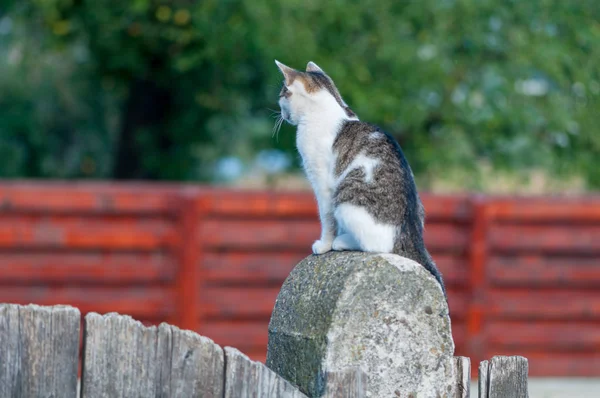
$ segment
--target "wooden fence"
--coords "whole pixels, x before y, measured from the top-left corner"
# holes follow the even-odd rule
[[[149,326],[164,321],[209,337],[222,346],[235,346],[254,360],[265,361],[268,322],[278,290],[295,264],[310,253],[310,246],[320,232],[312,193],[288,193],[246,192],[171,184],[143,184],[3,182],[0,187],[0,302],[47,305],[68,304],[80,308],[83,314],[117,312],[127,314]],[[422,195],[427,214],[425,241],[447,282],[456,355],[472,357],[474,366],[482,360],[497,355],[523,354],[529,358],[532,376],[600,376],[599,328],[600,314],[600,198],[508,198]]]
[[[207,337],[163,323],[158,326],[147,327],[129,317],[112,313],[102,316],[94,312],[86,314],[82,328],[79,309],[67,306],[42,307],[35,305],[22,306],[11,304],[0,304],[0,396],[15,398],[59,397],[63,398],[90,397],[146,397],[267,398],[300,398],[306,396],[292,385],[259,362],[253,361],[233,347],[222,348]],[[479,398],[527,398],[527,359],[515,357],[495,357],[480,364]],[[351,368],[322,375],[323,398],[367,398],[368,376],[359,368]],[[469,358],[455,356],[457,392],[456,398],[470,398],[470,373]],[[82,352],[78,349],[81,329],[83,333]],[[80,358],[82,362],[80,376],[78,370]]]

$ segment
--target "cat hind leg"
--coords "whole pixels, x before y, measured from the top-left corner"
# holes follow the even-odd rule
[[[332,249],[336,251],[356,251],[360,250],[360,246],[358,244],[354,239],[351,234],[345,233],[340,235],[335,238],[332,245]]]
[[[339,246],[349,242],[353,243],[352,248],[346,250],[358,250],[366,252],[389,253],[393,252],[393,249],[396,229],[394,225],[381,223],[376,220],[364,207],[342,202],[334,211],[334,215],[339,226],[344,233],[335,239],[343,238]],[[351,236],[344,237],[345,233]],[[334,240],[334,251],[336,245]]]

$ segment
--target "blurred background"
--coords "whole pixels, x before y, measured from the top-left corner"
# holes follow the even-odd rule
[[[273,59],[302,70],[311,59],[332,76],[345,100],[361,118],[379,125],[397,137],[413,169],[428,215],[426,240],[449,283],[457,354],[471,356],[473,362],[503,353],[529,356],[531,376],[600,378],[600,122],[600,8],[594,0],[477,1],[473,0],[398,1],[230,0],[96,0],[0,1],[0,178],[0,302],[69,303],[88,311],[127,313],[151,325],[164,320],[205,334],[220,344],[233,345],[257,359],[264,359],[269,316],[279,287],[295,263],[307,255],[319,229],[314,201],[299,167],[293,127],[285,125],[273,135],[281,77]]]

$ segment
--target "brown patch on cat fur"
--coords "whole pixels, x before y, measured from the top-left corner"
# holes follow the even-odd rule
[[[303,84],[308,93],[313,93],[323,89],[327,90],[335,98],[337,103],[345,110],[347,116],[353,118],[357,115],[345,104],[333,82],[328,76],[321,72],[310,71],[308,72],[298,72],[297,77]]]
[[[285,86],[291,86],[297,78],[302,83],[307,93],[314,93],[322,89],[326,90],[335,98],[337,103],[344,109],[347,116],[351,118],[357,117],[356,115],[343,101],[331,78],[328,77],[325,73],[316,70],[309,66],[308,71],[306,72],[302,72],[287,66],[277,61],[275,62],[283,74],[285,81]],[[285,90],[282,88],[280,95],[285,95]]]

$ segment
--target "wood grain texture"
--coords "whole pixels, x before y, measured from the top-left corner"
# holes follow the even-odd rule
[[[249,397],[272,398],[301,398],[307,397],[294,387],[294,386],[261,363],[252,361],[245,355],[236,349],[231,347],[224,348],[226,358],[225,377],[225,398],[245,398]]]
[[[35,305],[22,306],[11,304],[0,304],[0,397],[28,398],[55,397],[75,398],[77,393],[77,375],[79,355],[78,349],[79,345],[80,313],[78,309],[66,306],[42,307]]]
[[[457,393],[456,398],[470,398],[471,367],[470,358],[466,357],[456,356],[453,359],[456,373]]]
[[[479,398],[504,398],[508,397],[515,398],[528,398],[528,363],[527,359],[521,356],[494,356],[490,361],[481,361],[479,369]]]
[[[324,376],[325,391],[323,398],[367,398],[367,385],[368,381],[367,374],[358,367],[355,368],[349,368],[342,371],[328,372]]]
[[[484,360],[480,362],[478,370],[478,398],[489,398],[489,368],[490,364],[488,360]]]
[[[173,326],[163,324],[158,327],[147,327],[127,316],[122,316],[113,313],[102,316],[91,312],[85,317],[84,350],[82,380],[82,397],[188,397],[192,396],[221,397],[223,392],[223,376],[224,362],[222,350],[210,340],[192,332],[180,330]]]

